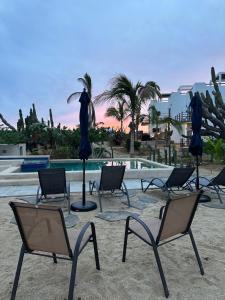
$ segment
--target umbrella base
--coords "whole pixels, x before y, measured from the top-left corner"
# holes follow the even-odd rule
[[[199,201],[197,202],[202,203],[211,202],[211,198],[207,195],[203,195],[205,194],[201,195]]]
[[[84,206],[82,201],[80,201],[78,202],[72,203],[71,206],[71,210],[76,212],[80,211],[78,212],[85,212],[95,210],[97,208],[97,204],[94,202],[90,201],[86,201]]]

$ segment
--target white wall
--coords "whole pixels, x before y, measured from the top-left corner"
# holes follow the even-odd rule
[[[0,156],[22,156],[26,155],[26,144],[0,144]]]

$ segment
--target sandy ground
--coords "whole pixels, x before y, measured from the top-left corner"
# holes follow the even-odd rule
[[[91,244],[86,248],[79,258],[76,291],[76,298],[87,299],[165,299],[159,275],[152,251],[148,246],[133,236],[128,240],[127,263],[121,263],[124,229],[125,221],[108,222],[95,217],[97,211],[87,213],[79,214],[80,222],[71,232],[79,230],[88,220],[94,221],[97,233],[101,271],[95,269],[93,250]],[[188,237],[183,238],[161,247],[160,252],[162,263],[170,292],[170,299],[214,299],[225,299],[225,210],[208,208],[200,205],[195,217],[192,228],[203,264],[205,271],[205,276],[200,275],[190,241]],[[70,261],[60,261],[56,266],[51,259],[27,255],[24,262],[17,294],[17,300],[36,299],[46,300],[57,299],[67,299],[71,265]],[[0,277],[0,300],[10,299],[10,295],[20,248],[21,240],[16,225],[10,224],[12,213],[7,203],[14,198],[0,198],[0,264],[1,268]],[[145,221],[150,217],[157,217],[159,209],[165,202],[161,200],[155,204],[151,204],[142,211],[135,209],[129,209],[129,211],[138,212]],[[120,202],[120,198],[108,198],[104,200],[104,208],[116,210],[123,209],[127,210],[126,206]],[[154,192],[154,198],[162,195]],[[73,197],[79,198],[79,194]]]

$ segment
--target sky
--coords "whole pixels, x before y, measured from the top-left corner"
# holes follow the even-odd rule
[[[149,80],[157,81],[163,93],[174,91],[181,85],[197,82],[209,82],[211,65],[216,68],[216,72],[225,71],[225,0],[116,0],[112,1],[104,0],[47,0],[0,0],[0,111],[6,119],[15,125],[18,118],[18,109],[22,109],[24,116],[28,114],[31,104],[35,103],[38,117],[48,119],[48,109],[52,108],[55,122],[72,127],[79,123],[79,101],[66,104],[66,99],[71,93],[82,90],[82,85],[76,80],[87,72],[91,75],[93,83],[93,96],[97,95],[109,87],[110,79],[119,74],[124,73],[134,82],[139,80],[144,83]],[[96,107],[97,121],[103,121],[107,125],[113,125],[112,119],[104,119],[105,106]]]

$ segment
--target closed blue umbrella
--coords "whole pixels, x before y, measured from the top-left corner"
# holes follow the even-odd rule
[[[192,124],[192,130],[193,134],[192,135],[190,144],[189,148],[189,152],[194,156],[199,157],[197,156],[202,156],[202,150],[203,148],[201,136],[201,132],[202,114],[202,103],[200,97],[198,93],[194,93],[196,94],[192,97],[190,104],[190,106],[192,110],[192,114],[191,118]]]
[[[79,117],[80,123],[80,133],[81,137],[80,139],[79,154],[79,158],[83,160],[85,160],[89,158],[89,157],[92,153],[92,151],[88,135],[88,106],[90,102],[89,96],[88,95],[86,91],[84,90],[81,95],[79,101],[81,104]]]
[[[201,132],[202,114],[202,103],[200,97],[198,93],[195,93],[191,100],[190,105],[192,112],[191,118],[192,124],[192,134],[191,141],[189,147],[189,151],[192,155],[196,157],[196,188],[198,191],[199,187],[199,156],[202,156],[202,148],[203,148],[201,136]]]
[[[82,195],[82,201],[76,202],[71,205],[71,209],[74,211],[89,211],[97,208],[97,204],[91,201],[86,201],[85,186],[85,162],[89,157],[92,153],[91,145],[89,139],[89,134],[88,122],[89,118],[88,111],[88,106],[90,102],[90,99],[87,93],[84,88],[84,90],[81,94],[79,101],[81,104],[79,117],[80,123],[80,136],[79,154],[79,158],[83,160],[83,174]]]

